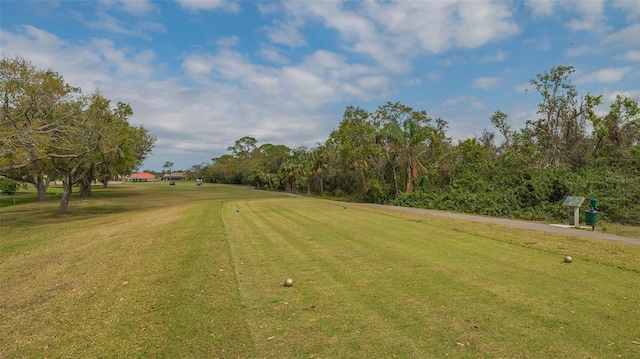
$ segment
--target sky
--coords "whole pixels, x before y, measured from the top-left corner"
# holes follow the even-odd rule
[[[358,106],[371,111],[388,102],[400,102],[449,123],[447,134],[455,142],[480,135],[484,129],[494,130],[489,119],[497,109],[509,114],[508,124],[517,129],[536,116],[539,97],[528,82],[544,71],[563,64],[576,67],[571,79],[580,94],[603,95],[604,103],[597,111],[604,112],[618,93],[640,100],[640,1],[619,0],[443,1],[344,1],[322,0],[290,1],[167,0],[163,1],[139,0],[62,1],[2,0],[0,4],[0,56],[24,58],[41,70],[50,69],[61,74],[66,82],[88,94],[98,90],[113,103],[126,102],[133,107],[132,125],[142,125],[157,138],[153,153],[140,168],[160,171],[167,161],[174,163],[174,169],[185,169],[228,153],[227,148],[244,136],[254,137],[259,143],[313,148],[339,126],[346,106]]]

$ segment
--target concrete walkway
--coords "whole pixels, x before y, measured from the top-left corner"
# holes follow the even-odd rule
[[[429,215],[449,217],[478,222],[491,223],[507,226],[559,234],[599,239],[624,243],[634,245],[640,245],[640,239],[620,236],[603,233],[595,231],[585,230],[581,230],[566,226],[544,224],[522,221],[475,215],[454,213],[450,212],[406,207],[372,204],[358,203],[358,205],[370,206],[417,213],[421,213]]]

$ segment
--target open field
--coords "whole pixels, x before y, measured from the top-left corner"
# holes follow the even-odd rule
[[[208,358],[545,358],[640,358],[640,246],[545,233],[355,204],[289,196],[237,187],[180,182],[175,186],[159,183],[114,184],[107,189],[95,189],[92,198],[72,197],[69,215],[57,215],[58,201],[4,205],[0,209],[0,281],[0,358],[75,357]],[[566,253],[575,258],[571,265],[561,262]],[[294,278],[294,287],[282,286],[286,277]]]

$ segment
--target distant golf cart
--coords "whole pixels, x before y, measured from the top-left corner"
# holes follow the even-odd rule
[[[196,185],[198,186],[202,186],[203,181],[201,181],[203,180],[199,178],[197,179],[196,180]]]
[[[170,185],[173,186],[175,186],[175,181],[170,181]]]

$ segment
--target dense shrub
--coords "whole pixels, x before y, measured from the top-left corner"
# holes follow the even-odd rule
[[[612,222],[640,225],[640,178],[612,171],[604,171],[596,169],[583,169],[575,172],[568,169],[557,170],[545,168],[525,171],[501,172],[499,176],[488,177],[480,172],[457,173],[460,177],[453,180],[450,186],[444,189],[438,189],[433,186],[423,186],[416,192],[399,195],[391,204],[402,206],[444,210],[485,215],[545,221],[562,222],[567,220],[567,209],[561,205],[567,196],[582,196],[586,198],[582,210],[589,209],[589,199],[596,198],[599,202],[600,218]]]
[[[18,183],[15,181],[11,179],[7,178],[1,178],[0,181],[0,189],[2,192],[10,195],[16,193],[16,192],[18,188]]]

